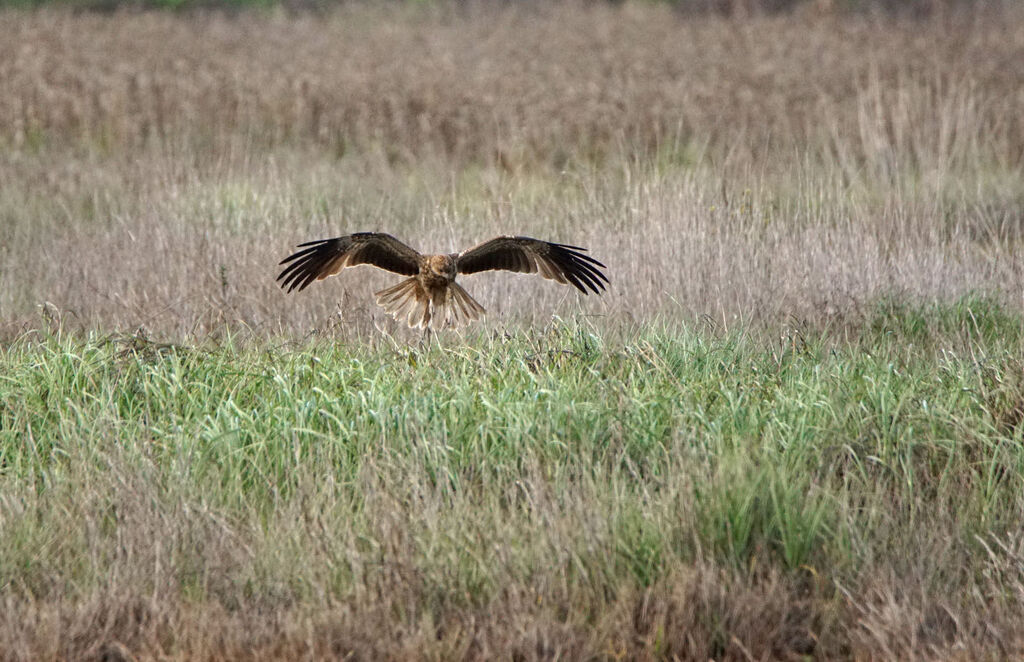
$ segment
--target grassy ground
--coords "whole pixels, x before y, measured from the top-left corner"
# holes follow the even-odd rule
[[[0,381],[0,659],[607,659],[1003,659],[1024,656],[1022,486],[1024,227],[1024,71],[1024,21],[1019,11],[946,13],[926,21],[807,12],[776,18],[695,18],[649,3],[505,7],[470,5],[346,7],[322,15],[0,12]],[[490,314],[467,334],[442,334],[427,346],[383,317],[369,294],[396,279],[362,268],[289,296],[274,284],[278,261],[299,241],[361,230],[387,230],[424,249],[452,251],[497,234],[522,233],[589,247],[607,265],[612,287],[598,299],[528,276],[489,273],[460,281]]]
[[[665,326],[599,332],[589,325],[559,322],[512,336],[475,335],[419,349],[357,343],[158,345],[135,337],[75,338],[33,333],[0,353],[0,527],[2,535],[0,645],[10,659],[83,658],[118,645],[143,657],[200,658],[469,656],[730,659],[777,657],[938,657],[1020,652],[1022,463],[1022,318],[982,299],[967,299],[947,308],[880,304],[847,340],[792,330],[779,339]]]

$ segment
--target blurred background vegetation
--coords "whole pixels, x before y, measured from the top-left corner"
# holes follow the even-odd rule
[[[919,17],[924,17],[951,11],[998,11],[1016,4],[1011,0],[644,0],[644,4],[666,4],[683,13],[731,16],[747,16],[753,14],[775,14],[809,10],[819,12],[880,12]],[[505,0],[379,0],[375,2],[352,2],[348,0],[0,0],[0,7],[36,7],[59,6],[91,11],[106,11],[150,9],[178,10],[211,9],[232,11],[249,8],[282,8],[293,11],[330,11],[341,6],[357,4],[377,4],[466,7],[473,5],[546,4],[541,2],[515,3]],[[593,0],[593,4],[623,4],[622,0]]]

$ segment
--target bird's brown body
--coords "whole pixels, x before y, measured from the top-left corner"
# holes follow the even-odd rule
[[[442,311],[445,325],[458,327],[472,322],[485,312],[483,307],[468,295],[462,287],[455,283],[457,272],[457,255],[421,255],[418,260],[418,273],[395,286],[376,293],[376,302],[387,312],[399,320],[405,320],[410,327],[430,328],[439,324],[435,319]]]
[[[303,289],[315,280],[321,280],[349,266],[368,264],[410,277],[396,285],[376,293],[376,302],[398,320],[405,320],[410,327],[430,328],[441,324],[458,327],[478,319],[486,310],[454,281],[459,273],[468,274],[486,270],[499,269],[529,273],[538,272],[546,278],[573,285],[586,295],[588,288],[596,294],[604,289],[607,278],[598,268],[605,265],[579,252],[582,248],[524,237],[499,237],[457,254],[421,254],[389,235],[381,233],[358,233],[330,239],[314,241],[298,245],[306,248],[284,259],[281,264],[288,264],[277,278],[288,291]]]
[[[427,255],[422,257],[418,276],[425,287],[443,288],[454,281],[457,274],[457,255]]]

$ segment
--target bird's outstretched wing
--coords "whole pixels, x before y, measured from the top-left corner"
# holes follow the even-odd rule
[[[302,290],[315,280],[320,280],[338,273],[346,267],[366,264],[408,276],[415,275],[419,270],[419,253],[394,237],[385,233],[361,232],[334,238],[307,242],[297,245],[302,249],[282,260],[281,265],[288,264],[276,278],[289,293],[295,289]]]
[[[524,273],[540,273],[543,277],[565,284],[571,284],[583,293],[588,294],[588,289],[598,295],[609,280],[599,268],[606,268],[602,263],[582,253],[586,248],[548,242],[527,237],[506,236],[492,239],[460,253],[457,257],[458,273],[469,274],[487,270],[505,270]]]

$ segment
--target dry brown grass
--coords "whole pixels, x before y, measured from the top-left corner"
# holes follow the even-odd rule
[[[62,533],[46,544],[44,568],[67,559],[50,577],[17,574],[27,584],[5,587],[0,602],[0,660],[157,660],[506,659],[697,660],[906,659],[935,660],[1019,659],[1024,652],[1019,625],[1022,583],[1020,538],[983,540],[991,558],[978,560],[954,532],[924,526],[918,531],[892,529],[888,554],[848,574],[855,587],[835,582],[835,568],[785,572],[757,554],[747,567],[721,566],[709,557],[679,565],[646,587],[622,570],[622,495],[648,488],[643,514],[649,525],[675,528],[691,516],[684,466],[652,485],[601,468],[570,483],[547,476],[540,465],[529,466],[507,488],[455,489],[428,482],[420,467],[393,463],[383,451],[365,463],[355,491],[312,482],[269,512],[233,508],[233,519],[190,488],[180,488],[158,467],[112,450],[92,454],[106,462],[106,473],[72,469],[52,491],[5,500],[4,507],[20,509],[21,535],[37,518]],[[677,458],[693,454],[684,441]],[[936,567],[954,572],[943,578]]]
[[[754,161],[776,150],[803,153],[833,139],[847,157],[875,162],[891,155],[899,164],[949,166],[979,148],[1003,162],[1020,163],[1024,124],[1018,113],[1021,45],[1019,21],[969,15],[943,21],[894,23],[886,17],[835,19],[684,20],[664,7],[628,4],[618,9],[570,4],[495,12],[492,7],[427,11],[349,9],[324,19],[208,16],[185,21],[161,14],[124,15],[116,19],[60,14],[3,15],[1,125],[16,144],[68,137],[95,141],[99,146],[134,148],[155,141],[180,142],[182,133],[213,142],[240,134],[269,146],[304,140],[333,151],[378,149],[392,161],[415,161],[424,153],[513,167],[540,159],[559,163],[569,158],[633,155],[638,148],[656,150],[676,139],[740,152]]]
[[[344,10],[326,17],[129,14],[112,17],[45,12],[0,14],[0,125],[2,129],[0,307],[9,332],[36,324],[36,309],[47,301],[88,327],[147,327],[154,333],[180,336],[243,323],[260,335],[329,327],[339,297],[356,304],[341,327],[373,330],[368,293],[388,279],[356,272],[300,296],[284,297],[272,283],[277,260],[300,240],[362,229],[385,229],[427,249],[452,250],[497,232],[522,232],[590,246],[610,267],[614,285],[608,297],[586,300],[586,312],[644,319],[659,314],[754,320],[847,315],[880,293],[943,296],[980,288],[1018,302],[1021,290],[1022,165],[1024,157],[1023,71],[1024,25],[1018,12],[906,23],[867,17],[806,17],[687,20],[663,7],[631,5],[520,9]],[[575,295],[510,276],[486,276],[467,281],[472,293],[500,317],[535,310],[513,288],[536,294],[539,316],[574,310]]]

